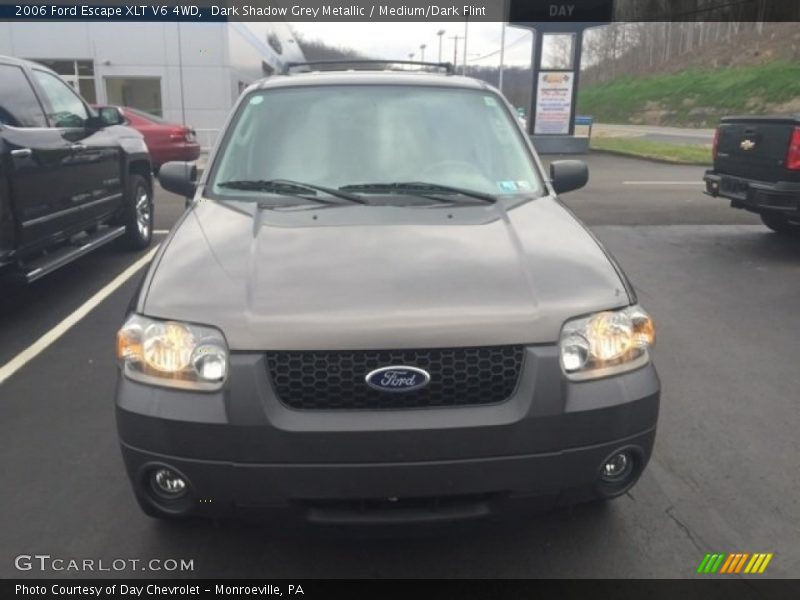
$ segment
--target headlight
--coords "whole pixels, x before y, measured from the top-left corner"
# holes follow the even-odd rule
[[[223,334],[212,327],[152,319],[138,315],[131,315],[117,334],[117,356],[124,375],[134,380],[162,386],[198,390],[217,390],[224,384],[228,370],[228,349]]]
[[[621,310],[600,312],[590,316],[569,321],[563,327],[560,340],[560,359],[562,368],[569,379],[576,380],[594,379],[632,370],[645,365],[650,360],[649,353],[655,342],[655,329],[651,317],[640,307],[636,305]]]

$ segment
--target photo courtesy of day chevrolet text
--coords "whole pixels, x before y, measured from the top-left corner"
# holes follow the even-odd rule
[[[301,585],[287,584],[282,586],[269,584],[253,586],[215,584],[212,588],[199,585],[169,585],[147,584],[139,585],[117,584],[99,585],[61,584],[37,585],[15,584],[15,595],[19,597],[39,597],[44,596],[63,597],[116,598],[191,597],[213,592],[215,596],[224,597],[239,595],[252,596],[303,596],[304,592]]]

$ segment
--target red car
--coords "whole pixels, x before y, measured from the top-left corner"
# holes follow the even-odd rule
[[[125,124],[139,131],[144,137],[151,156],[153,171],[157,173],[161,165],[170,161],[192,161],[198,159],[200,152],[200,146],[196,140],[195,131],[191,128],[178,124],[169,123],[159,117],[134,108],[115,106],[94,106],[106,122]],[[116,119],[113,110],[117,113]]]

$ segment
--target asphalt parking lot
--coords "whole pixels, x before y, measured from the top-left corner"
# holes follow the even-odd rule
[[[195,560],[193,573],[112,572],[93,575],[248,577],[691,577],[706,552],[769,552],[775,555],[764,576],[797,577],[800,572],[800,364],[800,240],[787,240],[769,232],[755,216],[728,208],[727,202],[702,196],[701,167],[677,167],[603,155],[589,156],[591,178],[588,187],[564,199],[618,258],[659,327],[656,361],[664,385],[655,454],[640,483],[629,494],[603,507],[581,507],[533,516],[522,522],[459,527],[442,534],[423,532],[397,538],[288,532],[259,524],[190,522],[174,525],[158,523],[141,514],[131,494],[118,449],[113,414],[113,394],[115,379],[114,336],[142,270],[104,297],[58,339],[51,330],[143,256],[103,249],[22,290],[0,293],[0,373],[11,360],[20,368],[0,386],[0,471],[4,479],[0,500],[0,577],[59,576],[59,572],[16,571],[13,557],[35,553],[73,559],[182,558]],[[167,230],[182,212],[183,199],[158,192],[156,230]],[[31,358],[30,348],[38,339],[42,351]]]

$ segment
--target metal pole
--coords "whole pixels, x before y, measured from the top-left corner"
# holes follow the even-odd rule
[[[457,54],[457,48],[458,40],[462,38],[461,37],[457,35],[453,36],[449,38],[454,40],[454,49],[453,68],[456,69],[458,65]]]
[[[468,19],[465,19],[464,41],[463,54],[463,60],[462,75],[466,75],[467,61],[467,54],[468,32]]]
[[[184,99],[184,85],[183,70],[182,51],[181,28],[180,20],[177,23],[178,59],[179,69],[179,75],[181,110],[182,125],[186,128],[185,100]]]
[[[504,63],[505,34],[506,26],[505,22],[501,22],[501,43],[500,56],[499,77],[498,88],[502,95],[503,89]]]
[[[439,37],[439,39],[438,62],[441,63],[442,61],[442,44],[443,36],[445,32],[446,31],[442,29],[437,32],[437,36]]]
[[[579,29],[574,35],[572,64],[573,72],[573,84],[570,115],[569,128],[568,134],[573,137],[575,133],[575,120],[577,109],[577,97],[579,84],[583,43],[584,29]]]
[[[533,135],[535,130],[535,125],[537,101],[538,91],[539,75],[541,67],[541,58],[543,47],[543,34],[538,30],[533,30],[534,42],[532,45],[532,57],[533,85],[531,101],[531,106],[527,121],[529,135]]]
[[[425,60],[425,54],[426,44],[422,44],[420,45],[421,57],[421,62],[424,62]]]

